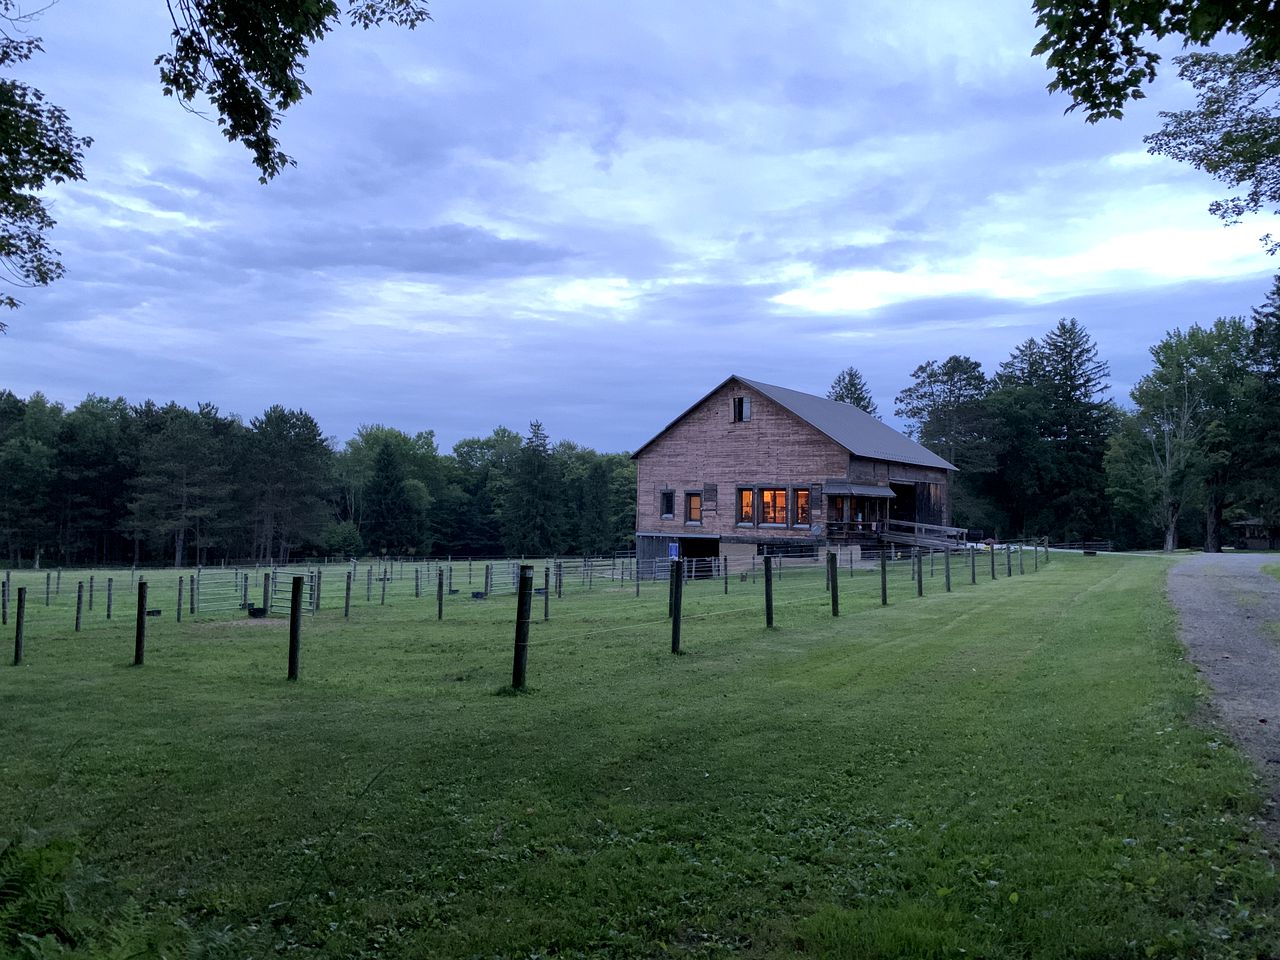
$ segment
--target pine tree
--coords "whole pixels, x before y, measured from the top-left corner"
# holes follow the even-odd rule
[[[827,399],[850,404],[878,418],[880,415],[865,378],[855,367],[850,366],[838,374],[827,394]]]
[[[519,451],[510,480],[503,492],[500,511],[504,544],[509,554],[547,556],[557,552],[560,547],[562,485],[547,435],[540,421],[530,422],[530,431]]]

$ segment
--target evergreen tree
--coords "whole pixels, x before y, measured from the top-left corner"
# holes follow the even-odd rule
[[[63,413],[62,406],[50,403],[41,393],[36,393],[23,402],[5,390],[0,396],[0,479],[0,534],[5,538],[11,566],[20,563],[25,553],[37,565],[54,544],[56,532],[55,516],[56,439]]]
[[[456,478],[456,506],[451,515],[455,520],[446,533],[458,552],[478,556],[495,556],[504,552],[500,513],[520,453],[522,441],[520,435],[505,427],[497,427],[489,437],[465,439],[454,445],[450,467]]]
[[[561,547],[560,536],[562,517],[562,485],[555,460],[552,456],[549,440],[540,422],[535,420],[530,423],[530,431],[519,451],[510,480],[503,491],[500,509],[503,542],[509,554],[543,556],[554,555]]]
[[[171,549],[174,567],[186,566],[190,559],[190,550],[193,542],[197,563],[209,529],[231,508],[231,483],[216,430],[217,408],[204,404],[195,412],[171,403],[158,411],[159,428],[144,440],[139,459],[139,473],[132,479],[133,497],[129,506],[132,527],[158,548]]]
[[[1108,368],[1085,329],[1074,319],[1063,319],[1040,342],[1032,338],[1018,345],[1001,366],[984,405],[990,419],[994,467],[988,493],[1004,507],[1014,530],[1045,532],[1069,540],[1100,536],[1107,528],[1103,458],[1117,410],[1106,398]]]
[[[66,557],[91,557],[95,563],[118,561],[121,546],[116,526],[119,518],[125,514],[130,497],[128,482],[132,472],[124,448],[127,439],[130,414],[127,402],[122,398],[111,400],[90,395],[61,420],[55,442],[57,520],[61,554]]]
[[[385,436],[376,447],[369,479],[364,488],[365,515],[362,530],[363,542],[375,553],[397,555],[412,555],[430,553],[430,538],[427,531],[429,496],[423,483],[410,476],[408,459],[404,446]]]
[[[1267,523],[1280,525],[1280,485],[1275,481],[1280,474],[1280,345],[1280,276],[1276,276],[1264,304],[1253,310],[1250,352],[1250,370],[1253,380],[1248,388],[1240,441],[1244,456],[1240,495],[1251,513],[1259,514]]]
[[[871,395],[869,387],[863,375],[854,367],[850,366],[838,374],[827,394],[827,399],[850,404],[874,416],[879,418],[878,408]]]
[[[310,540],[318,540],[332,515],[329,499],[332,491],[333,452],[315,420],[303,410],[289,410],[275,404],[251,422],[249,490],[254,502],[255,554],[260,560],[270,560],[273,556],[286,563],[291,550]]]
[[[898,394],[895,400],[895,414],[907,421],[907,433],[960,469],[951,484],[953,522],[963,526],[987,528],[998,526],[1000,516],[982,490],[994,465],[988,412],[983,403],[990,385],[978,362],[968,357],[953,355],[940,363],[932,360],[917,367],[911,374],[913,383]]]

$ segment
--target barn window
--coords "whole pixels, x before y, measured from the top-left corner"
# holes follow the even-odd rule
[[[785,525],[787,521],[787,491],[783,489],[762,489],[761,494],[761,523],[766,524],[774,524]]]
[[[750,524],[754,522],[753,496],[754,494],[753,490],[749,488],[742,488],[738,490],[737,501],[738,505],[737,510],[737,522]]]
[[[810,491],[807,489],[797,489],[795,492],[795,518],[794,522],[796,526],[810,526]]]
[[[671,519],[674,515],[674,491],[662,491],[660,497],[660,512],[663,519]]]
[[[686,494],[685,503],[685,523],[700,524],[702,521],[702,493],[691,492]]]
[[[747,397],[734,397],[732,402],[733,404],[733,422],[745,422],[751,420],[751,400]]]

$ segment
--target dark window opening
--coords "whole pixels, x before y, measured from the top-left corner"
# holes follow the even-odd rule
[[[667,519],[674,517],[674,491],[663,491],[660,496],[660,511],[662,518]]]
[[[747,397],[733,397],[733,422],[745,422],[751,420],[751,400]]]

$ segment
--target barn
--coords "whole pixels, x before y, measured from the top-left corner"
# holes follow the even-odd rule
[[[759,554],[814,553],[825,547],[848,555],[889,535],[900,541],[950,538],[950,478],[956,467],[913,440],[855,406],[734,375],[722,382],[638,449],[633,457],[637,465],[637,557],[642,563],[669,557],[740,557]]]

